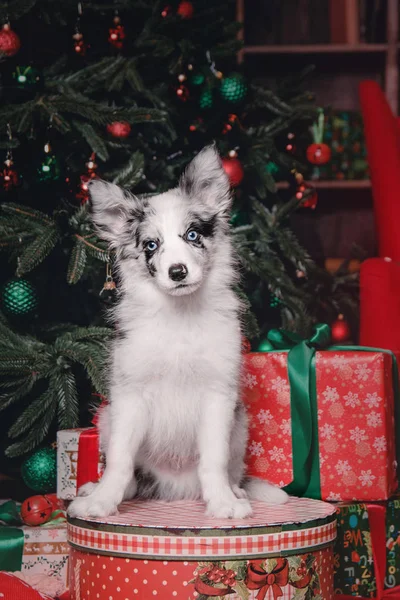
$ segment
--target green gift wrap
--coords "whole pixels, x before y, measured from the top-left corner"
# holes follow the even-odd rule
[[[334,553],[334,583],[335,593],[344,599],[349,597],[374,598],[380,600],[388,598],[400,598],[400,495],[382,503],[340,503],[337,508],[337,519],[338,533]]]

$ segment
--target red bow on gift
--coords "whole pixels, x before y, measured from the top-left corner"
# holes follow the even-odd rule
[[[272,588],[273,596],[274,600],[283,596],[282,588],[288,584],[289,569],[287,559],[282,558],[278,558],[277,563],[270,573],[268,573],[261,567],[263,561],[251,561],[248,566],[246,581],[247,588],[253,590],[259,589],[260,590],[256,596],[257,600],[264,600],[270,587]]]

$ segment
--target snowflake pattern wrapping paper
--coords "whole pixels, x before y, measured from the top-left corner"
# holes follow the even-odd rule
[[[67,588],[68,582],[68,569],[69,547],[67,540],[67,528],[65,523],[52,527],[21,527],[24,534],[24,544],[21,570],[23,573],[52,575],[62,579]]]
[[[383,594],[382,589],[391,591],[388,597],[400,598],[400,497],[395,497],[384,503],[372,505],[363,503],[342,503],[337,506],[338,534],[334,549],[334,585],[336,594],[366,598],[380,598]],[[384,553],[384,565],[377,571],[375,567],[377,547],[381,543],[380,551]],[[383,512],[383,522],[374,531],[374,519],[376,519],[376,511]],[[379,585],[377,578],[378,571],[382,571],[382,580]]]
[[[328,501],[367,500],[387,500],[397,488],[395,446],[394,403],[392,376],[392,357],[384,352],[349,351],[332,350],[316,352],[315,358],[318,442],[317,454],[319,464],[320,498]],[[293,482],[293,448],[296,452],[296,438],[301,432],[297,430],[292,438],[292,421],[291,392],[288,373],[287,352],[271,352],[265,353],[251,353],[244,356],[243,396],[249,415],[248,469],[251,475],[263,478],[283,487]]]
[[[253,516],[244,520],[217,520],[206,516],[204,503],[187,501],[171,503],[156,501],[137,501],[125,502],[120,506],[118,515],[100,519],[69,519],[68,536],[71,546],[70,590],[73,600],[83,600],[89,597],[111,600],[148,600],[152,598],[179,600],[203,600],[214,597],[227,597],[232,600],[271,600],[327,600],[333,598],[333,543],[336,536],[336,508],[323,502],[300,498],[291,498],[286,506],[270,507],[260,502],[253,502]]]

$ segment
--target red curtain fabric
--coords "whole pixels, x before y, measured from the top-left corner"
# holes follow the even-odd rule
[[[400,213],[400,193],[399,189],[400,169],[400,132],[398,120],[393,114],[382,90],[375,81],[365,81],[360,84],[359,91],[361,107],[364,123],[365,135],[371,178],[374,203],[375,219],[379,250],[378,254],[382,257],[388,257],[400,262],[400,237],[399,233]]]
[[[363,262],[360,271],[360,345],[384,348],[396,352],[400,352],[400,264],[393,261],[387,261],[382,258],[372,258]]]

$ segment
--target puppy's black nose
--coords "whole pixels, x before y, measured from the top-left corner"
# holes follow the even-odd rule
[[[188,272],[187,267],[183,264],[173,264],[169,269],[169,276],[171,280],[176,281],[181,281],[185,279],[186,277]]]

